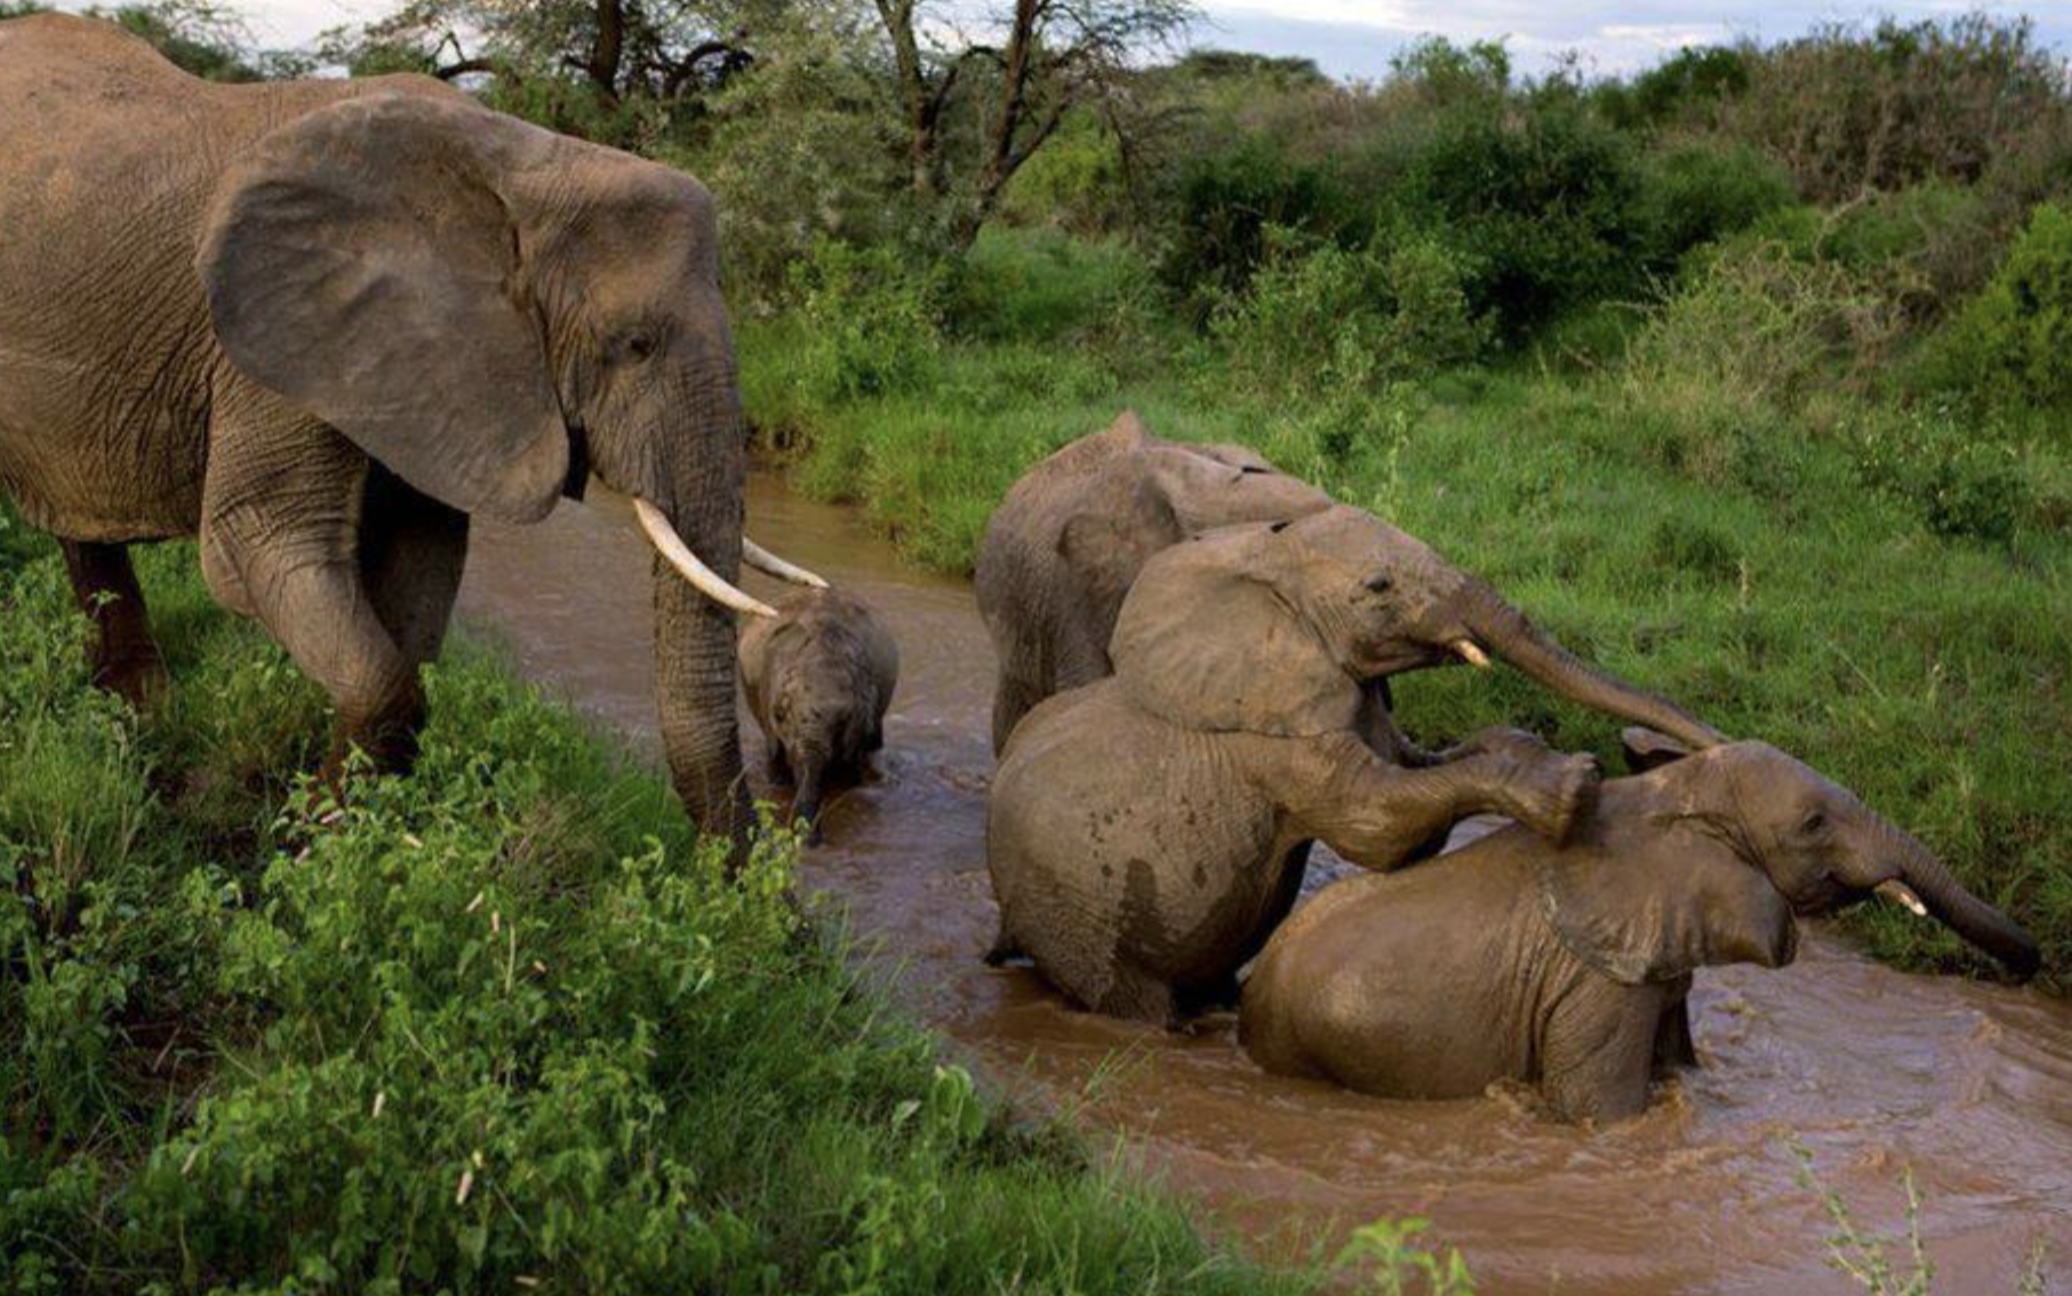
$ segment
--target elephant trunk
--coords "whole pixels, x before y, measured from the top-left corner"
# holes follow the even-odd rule
[[[793,804],[793,818],[807,832],[809,841],[817,841],[819,837],[818,821],[822,805],[826,758],[818,753],[809,753],[795,757],[796,789]]]
[[[655,669],[659,723],[673,784],[694,822],[705,834],[732,838],[737,862],[742,856],[752,818],[742,761],[736,703],[737,650],[734,612],[689,582],[670,559],[659,555],[654,559]],[[692,439],[721,451],[685,457],[671,472],[670,499],[660,510],[677,536],[718,579],[731,586],[738,581],[742,555],[742,504],[745,470],[736,403],[728,400],[731,426],[720,435]]]
[[[1901,879],[1915,893],[1931,915],[1945,924],[1968,942],[1997,960],[2019,979],[2026,980],[2036,973],[2042,960],[2038,945],[2023,929],[1997,909],[1976,897],[1959,884],[1943,863],[1915,838],[1894,828],[1886,827]]]
[[[1660,696],[1620,680],[1579,659],[1531,623],[1527,617],[1479,584],[1473,591],[1467,623],[1471,633],[1508,662],[1543,685],[1581,705],[1660,731],[1697,750],[1726,743],[1726,737]]]

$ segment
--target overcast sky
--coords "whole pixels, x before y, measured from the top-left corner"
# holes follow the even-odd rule
[[[1504,39],[1521,66],[1536,70],[1561,51],[1576,50],[1598,72],[1619,72],[1649,65],[1679,46],[1717,42],[1746,34],[1772,39],[1793,35],[1825,20],[1859,21],[1883,12],[1907,20],[1981,9],[2008,15],[2029,13],[2048,44],[2072,50],[2072,0],[1886,0],[1882,3],[1845,3],[1816,0],[1202,0],[1207,19],[1194,35],[1195,44],[1310,57],[1331,74],[1348,77],[1375,77],[1385,71],[1391,54],[1406,42],[1431,33],[1459,40]],[[232,0],[251,16],[255,34],[268,44],[297,45],[325,28],[377,16],[395,7],[385,0]]]

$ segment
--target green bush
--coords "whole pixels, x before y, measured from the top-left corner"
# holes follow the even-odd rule
[[[1691,249],[1748,228],[1795,201],[1789,176],[1779,166],[1752,148],[1736,144],[1689,143],[1664,150],[1648,158],[1642,167],[1637,218],[1651,263],[1668,270]]]
[[[1224,300],[1211,317],[1211,334],[1222,347],[1224,364],[1242,383],[1257,390],[1289,394],[1428,375],[1440,368],[1473,360],[1487,339],[1487,329],[1469,314],[1461,258],[1434,239],[1414,236],[1387,250],[1377,244],[1351,251],[1332,243],[1314,244],[1292,231],[1271,227],[1267,232],[1267,256],[1245,294]]]
[[[944,283],[942,267],[933,264],[917,270],[896,249],[883,246],[865,249],[825,238],[814,244],[809,256],[791,266],[790,287],[797,314],[806,327],[809,348],[800,360],[800,374],[814,398],[826,401],[915,390],[933,378],[935,354],[940,350]]]
[[[1879,287],[1834,261],[1806,259],[1785,243],[1752,237],[1732,241],[1704,260],[1635,337],[1625,379],[1632,390],[1655,393],[1694,388],[1716,393],[1740,406],[1795,407],[1832,378],[1864,381],[1878,366],[1902,328],[1898,306]]]
[[[1953,319],[1940,343],[1939,367],[1946,384],[1968,390],[1989,406],[2012,408],[2033,405],[2072,407],[2072,208],[2062,205],[2038,206],[1989,285]]]
[[[1632,149],[1623,137],[1597,119],[1567,87],[1556,85],[1515,106],[1470,101],[1441,115],[1430,137],[1415,143],[1398,191],[1387,196],[1384,226],[1413,229],[1446,243],[1472,272],[1464,285],[1472,312],[1490,317],[1505,340],[1516,343],[1540,325],[1577,306],[1638,290],[1641,285],[1640,173]]]
[[[1732,46],[1694,46],[1681,49],[1660,64],[1637,75],[1630,82],[1608,81],[1596,89],[1593,102],[1606,119],[1623,129],[1639,129],[1709,116],[1719,103],[1745,92],[1750,82],[1750,53]]]
[[[1268,230],[1282,228],[1319,236],[1333,234],[1343,225],[1342,199],[1323,168],[1293,161],[1272,139],[1246,136],[1229,150],[1209,153],[1190,162],[1178,182],[1167,233],[1160,277],[1206,310],[1213,302],[1243,290],[1270,250]]]

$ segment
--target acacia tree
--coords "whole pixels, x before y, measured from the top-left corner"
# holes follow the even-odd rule
[[[957,243],[967,246],[994,211],[1007,184],[1075,108],[1092,108],[1115,120],[1111,109],[1127,95],[1127,71],[1146,52],[1171,45],[1196,16],[1190,0],[999,0],[974,37],[966,36],[926,0],[873,0],[889,44],[903,113],[909,181],[917,198],[954,204],[949,226]]]
[[[410,0],[388,17],[360,28],[340,28],[323,38],[322,56],[359,72],[409,69],[451,80],[485,76],[500,104],[576,133],[621,135],[627,110],[659,112],[665,119],[680,109],[698,107],[706,95],[755,62],[751,43],[801,0]]]

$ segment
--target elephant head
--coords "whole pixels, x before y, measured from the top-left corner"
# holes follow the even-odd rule
[[[1796,914],[1811,916],[1829,913],[1880,892],[1923,916],[1933,916],[2022,979],[2033,975],[2040,966],[2040,950],[2032,938],[2005,914],[1968,892],[1921,842],[1871,811],[1858,797],[1782,751],[1761,742],[1739,742],[1684,757],[1681,749],[1655,735],[1631,734],[1627,746],[1650,751],[1653,765],[1675,761],[1655,776],[1663,780],[1663,813],[1727,844],[1748,863],[1763,871]]]
[[[329,425],[418,491],[462,511],[523,523],[541,519],[564,493],[579,495],[590,474],[633,498],[641,524],[661,552],[655,566],[657,691],[662,732],[679,795],[706,831],[739,834],[748,822],[734,703],[733,611],[769,612],[733,586],[741,562],[761,554],[741,536],[745,445],[730,332],[720,290],[713,200],[687,175],[491,113],[461,96],[378,88],[292,119],[262,139],[220,182],[197,263],[220,344],[240,373]]]
[[[1337,506],[1290,521],[1226,528],[1173,547],[1149,563],[1124,604],[1110,649],[1118,677],[1138,704],[1188,728],[1291,736],[1320,734],[1357,726],[1364,684],[1393,674],[1460,660],[1487,667],[1493,654],[1579,704],[1655,727],[1702,748],[1725,739],[1674,705],[1578,660],[1480,581],[1452,567],[1424,543],[1358,509]]]
[[[1080,595],[1094,603],[1101,626],[1111,628],[1124,596],[1148,558],[1187,537],[1223,526],[1301,516],[1330,507],[1330,497],[1308,483],[1279,471],[1257,454],[1241,446],[1171,442],[1151,435],[1134,412],[1124,411],[1108,429],[1073,446],[1065,453],[1084,461],[1079,490],[1069,499],[1058,532],[1057,551],[1078,582]]]

